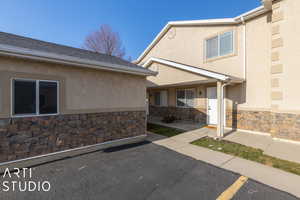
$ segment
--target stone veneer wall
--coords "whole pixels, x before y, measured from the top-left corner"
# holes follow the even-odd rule
[[[136,136],[145,134],[146,126],[146,115],[145,111],[129,111],[127,112],[110,112],[90,114],[77,114],[50,116],[32,117],[5,119],[1,120],[2,124],[0,127],[0,162],[9,161],[45,154],[83,146],[95,144],[118,139]]]
[[[272,123],[270,132],[273,137],[281,138],[286,139],[298,141],[300,141],[300,115],[298,114],[278,113],[272,112],[271,115],[271,121]]]
[[[262,111],[238,110],[226,109],[226,126],[235,128],[240,129],[260,132],[269,133],[274,137],[298,141],[300,141],[300,114],[276,113],[277,112]],[[172,115],[182,120],[191,120],[202,124],[206,124],[206,109],[192,108],[165,107],[150,106],[149,111],[150,116],[163,117],[168,115]]]
[[[189,120],[201,123],[201,124],[205,124],[207,123],[206,118],[207,120],[206,110],[201,108],[189,108],[169,107],[165,107],[153,106],[149,106],[149,112],[150,116],[161,117],[162,117],[170,115],[175,116],[177,119],[182,120]]]
[[[265,132],[269,133],[271,128],[271,119],[270,112],[268,111],[253,111],[237,110],[233,110],[227,109],[226,112],[226,124],[228,127],[232,127],[234,128],[248,130],[261,132]]]
[[[273,136],[272,137],[287,139],[291,140],[300,141],[300,115],[298,114],[279,113],[267,111],[253,111],[237,110],[239,111],[233,110],[227,110],[226,117],[226,126],[241,129],[255,131],[269,133]]]

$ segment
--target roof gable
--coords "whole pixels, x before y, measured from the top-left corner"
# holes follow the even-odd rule
[[[241,23],[245,21],[246,20],[250,19],[267,12],[268,11],[270,11],[263,6],[260,6],[248,12],[242,14],[236,17],[232,18],[215,19],[201,20],[181,21],[171,21],[167,23],[164,27],[154,39],[147,47],[138,58],[138,59],[133,62],[136,63],[140,63],[142,60],[151,50],[160,40],[169,30],[171,27],[182,26],[194,26],[215,25],[236,25]]]

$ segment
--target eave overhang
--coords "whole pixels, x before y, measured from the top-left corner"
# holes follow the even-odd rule
[[[144,63],[143,67],[147,68],[154,62],[172,67],[189,72],[196,74],[200,76],[206,77],[211,79],[218,80],[224,82],[237,83],[241,83],[245,81],[244,79],[239,78],[232,76],[216,72],[215,72],[201,68],[192,66],[163,59],[159,58],[155,58],[151,57],[146,63]]]
[[[63,64],[69,66],[73,66],[93,69],[102,70],[132,74],[146,76],[152,76],[158,73],[151,71],[147,69],[140,68],[136,68],[120,65],[105,62],[95,61],[64,55],[60,55],[58,54],[23,48],[7,45],[0,44],[0,56],[8,56],[20,58],[33,60],[42,61],[53,63]]]

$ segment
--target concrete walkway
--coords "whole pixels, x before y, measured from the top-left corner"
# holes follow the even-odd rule
[[[265,154],[278,158],[294,162],[300,163],[300,144],[286,142],[275,140],[269,135],[263,135],[255,134],[247,132],[239,131],[233,131],[229,129],[225,129],[225,135],[224,139],[230,141],[238,143],[263,150]],[[198,134],[205,134],[215,138],[216,134],[216,130],[212,129],[202,128],[199,124],[188,121],[180,121],[173,123],[168,124],[161,122],[160,118],[153,118],[148,122],[160,125],[180,129],[186,131],[201,132]]]
[[[190,144],[193,141],[205,136],[215,134],[215,130],[204,128],[191,131],[169,138],[154,141],[155,144],[163,146],[185,155],[189,156],[197,160],[200,160],[211,164],[243,175],[275,188],[285,191],[294,195],[300,198],[299,182],[300,184],[300,176],[295,175],[281,170],[264,165],[251,161],[243,159],[219,152],[211,150]],[[288,148],[285,144],[291,145],[297,150],[299,145],[286,143],[275,141],[271,141],[265,136],[251,134],[253,137],[249,135],[244,135],[245,133],[238,132],[227,136],[227,139],[232,141],[241,143],[250,146],[255,146],[253,145],[248,145],[253,142],[256,146],[265,150],[269,153],[279,155],[283,152],[275,148]],[[241,138],[241,134],[243,134]]]
[[[265,154],[278,158],[291,161],[300,163],[300,144],[298,144],[286,142],[275,140],[270,136],[264,135],[259,135],[245,132],[237,131],[230,134],[223,139],[227,140],[256,148],[263,150]]]
[[[172,123],[165,123],[161,122],[162,118],[158,117],[152,117],[147,121],[150,123],[156,124],[173,128],[178,129],[184,130],[185,131],[189,131],[199,129],[203,127],[203,126],[198,123],[197,123],[190,121],[176,121]]]

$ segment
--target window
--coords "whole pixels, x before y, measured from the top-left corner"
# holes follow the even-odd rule
[[[33,80],[15,79],[12,81],[13,85],[13,110],[12,114],[17,116],[20,115],[39,115],[58,114],[58,81],[45,81]]]
[[[57,83],[55,82],[53,82],[39,81],[39,113],[42,114],[53,114],[57,113]]]
[[[229,31],[214,37],[206,40],[206,59],[216,58],[216,57],[228,55],[233,53],[234,49],[233,48],[234,44],[233,39],[234,32],[233,31]]]
[[[195,90],[193,89],[181,89],[176,91],[177,107],[194,107]]]
[[[160,97],[160,92],[155,92],[154,95],[154,104],[158,106],[160,106],[161,99],[160,101],[161,98]]]
[[[218,37],[213,37],[215,38],[208,39],[206,42],[206,46],[207,58],[213,58],[218,56]]]
[[[164,91],[155,92],[154,95],[154,104],[157,106],[168,106],[168,93],[165,89]]]
[[[34,81],[24,81],[14,80],[14,114],[35,114],[36,112],[36,82]]]

